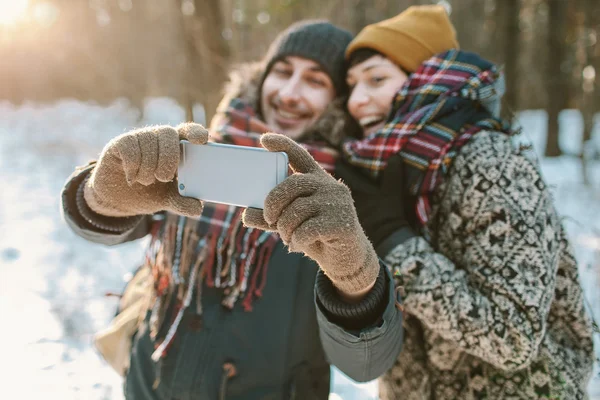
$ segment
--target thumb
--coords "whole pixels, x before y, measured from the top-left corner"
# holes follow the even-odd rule
[[[203,202],[194,198],[181,196],[178,192],[176,182],[172,182],[168,184],[168,190],[166,198],[166,206],[167,210],[186,217],[198,217],[202,214],[203,208]]]
[[[182,123],[176,127],[180,140],[186,140],[193,144],[206,144],[208,140],[209,135],[208,131],[202,125],[194,123]]]
[[[254,208],[248,208],[243,211],[242,219],[243,223],[246,227],[260,229],[266,231],[276,231],[275,227],[271,227],[265,220],[263,210]]]
[[[272,152],[283,152],[287,153],[290,166],[294,172],[305,173],[316,172],[320,171],[325,172],[322,168],[306,150],[289,137],[280,134],[272,133],[266,133],[261,136],[261,145],[266,149]]]

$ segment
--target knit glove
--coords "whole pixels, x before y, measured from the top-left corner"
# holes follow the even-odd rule
[[[336,162],[335,173],[350,188],[355,204],[359,220],[364,230],[376,249],[379,255],[383,258],[391,246],[386,246],[384,242],[393,235],[395,240],[392,246],[415,235],[410,226],[405,213],[406,203],[408,194],[404,189],[404,162],[398,154],[389,159],[379,185],[362,174],[357,168],[342,161]]]
[[[375,281],[380,270],[377,256],[371,244],[364,233],[358,220],[349,189],[322,169],[306,150],[289,138],[280,134],[266,133],[261,138],[262,146],[272,152],[284,151],[288,154],[290,166],[294,173],[273,189],[266,198],[263,210],[249,208],[244,211],[243,220],[246,226],[277,232],[290,251],[303,253],[317,262],[320,267],[338,289],[348,294],[360,292],[371,286]]]
[[[175,128],[168,126],[154,126],[132,131],[119,136],[112,140],[105,146],[95,167],[85,184],[84,191],[85,202],[95,212],[104,216],[115,217],[122,217],[156,213],[160,211],[169,211],[186,216],[197,216],[201,214],[203,205],[200,200],[179,195],[175,178],[180,159],[180,140],[187,140],[195,144],[205,144],[208,139],[208,131],[199,124],[182,124]]]

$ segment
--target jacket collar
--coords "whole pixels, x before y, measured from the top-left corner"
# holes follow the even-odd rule
[[[338,150],[345,138],[358,138],[362,136],[362,131],[360,127],[348,113],[346,107],[346,97],[338,97],[330,104],[318,120],[303,132],[302,140],[323,140],[328,143]],[[238,98],[258,111],[258,104],[260,100],[259,87],[264,69],[263,64],[259,62],[242,64],[235,68],[230,74],[229,81],[224,88],[224,95],[217,109],[217,115],[224,113],[233,98]],[[213,127],[218,118],[213,118],[209,126]]]

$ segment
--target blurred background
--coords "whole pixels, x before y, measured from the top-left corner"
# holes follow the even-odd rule
[[[438,2],[421,0],[0,0],[0,181],[0,313],[10,328],[2,328],[0,340],[9,359],[10,371],[1,391],[3,398],[27,398],[44,394],[47,398],[122,399],[120,380],[102,361],[91,346],[92,334],[108,322],[116,307],[113,299],[103,297],[106,291],[119,291],[142,256],[144,241],[107,249],[76,238],[61,221],[58,203],[61,186],[75,166],[95,157],[109,139],[133,127],[156,123],[176,124],[192,119],[202,123],[210,119],[221,96],[228,70],[236,64],[260,58],[275,35],[294,21],[305,18],[325,18],[355,33],[367,24],[391,17],[411,5]],[[462,49],[477,52],[503,66],[508,86],[503,109],[524,132],[518,140],[533,146],[577,253],[588,305],[599,320],[600,308],[600,75],[600,0],[451,0],[440,2],[448,6]],[[357,385],[336,372],[332,399],[376,399],[375,384]],[[591,398],[600,399],[600,385],[597,370],[590,386]]]
[[[391,17],[411,5],[433,3],[425,0],[103,0],[0,0],[0,97],[18,105],[25,101],[49,102],[66,97],[105,104],[122,97],[142,111],[144,100],[150,97],[164,96],[174,99],[187,111],[186,116],[191,120],[194,103],[203,104],[208,118],[214,113],[229,67],[241,62],[258,59],[278,32],[297,20],[304,18],[325,18],[355,33],[367,24]],[[548,113],[548,139],[544,149],[547,156],[556,156],[562,153],[558,138],[559,112],[564,109],[580,109],[585,124],[581,141],[590,141],[594,112],[600,105],[600,80],[595,77],[600,68],[600,2],[595,0],[455,0],[442,2],[449,7],[462,49],[476,52],[504,66],[509,87],[505,99],[507,110],[545,109]]]
[[[106,104],[121,96],[140,108],[147,97],[166,96],[174,99],[189,111],[193,103],[204,104],[209,118],[215,109],[229,66],[260,57],[276,34],[294,21],[304,18],[325,18],[355,33],[367,24],[391,17],[411,5],[432,2],[424,0],[82,0],[1,0],[0,16],[0,98],[19,104],[27,100],[47,102],[66,97]],[[546,109],[549,115],[547,155],[556,156],[562,152],[557,139],[558,114],[562,109],[577,108],[583,112],[585,125],[583,140],[589,140],[594,112],[600,105],[600,79],[595,79],[600,63],[600,2],[593,0],[456,0],[443,2],[449,6],[462,49],[476,52],[504,66],[508,79],[507,105],[513,110]]]

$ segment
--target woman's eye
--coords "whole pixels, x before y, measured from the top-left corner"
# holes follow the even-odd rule
[[[376,84],[381,84],[383,82],[387,79],[387,77],[379,76],[374,76],[376,77],[372,77],[371,80],[372,83],[378,85]]]

